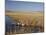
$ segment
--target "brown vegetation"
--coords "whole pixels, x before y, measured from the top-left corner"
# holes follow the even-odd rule
[[[27,26],[31,26],[29,25],[34,26],[42,26],[43,27],[44,20],[43,16],[44,17],[42,13],[6,13],[7,16],[9,16],[15,21],[19,22],[23,24],[23,23],[27,25]]]

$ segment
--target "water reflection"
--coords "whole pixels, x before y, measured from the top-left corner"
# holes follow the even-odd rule
[[[25,26],[20,25],[22,24],[18,25],[17,22],[15,22],[12,20],[11,19],[9,16],[6,16],[5,22],[6,24],[5,28],[6,26],[5,30],[6,28],[6,32],[10,33],[11,31],[13,35],[14,34],[16,33],[17,34],[22,33],[20,34],[25,33],[35,33],[40,32],[40,28],[39,27],[35,27]]]
[[[17,25],[16,31],[17,35],[19,33],[35,33],[40,32],[39,29],[40,28],[36,28],[28,27],[18,27]]]

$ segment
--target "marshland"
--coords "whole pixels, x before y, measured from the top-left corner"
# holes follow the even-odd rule
[[[44,17],[43,13],[14,13],[10,12],[12,13],[8,12],[10,13],[6,13],[6,19],[9,23],[7,23],[6,21],[7,27],[8,25],[9,24],[9,30],[7,32],[15,34],[19,34],[28,33],[39,33],[37,32],[41,33],[39,32],[44,32],[44,18],[42,17]],[[9,21],[8,19],[9,17]],[[8,30],[8,27],[7,28]]]
[[[20,34],[33,33],[43,33],[44,31],[44,12],[43,7],[44,9],[44,3],[40,2],[32,2],[20,1],[7,1],[9,0],[6,1],[5,10],[5,34],[8,35],[13,35]]]

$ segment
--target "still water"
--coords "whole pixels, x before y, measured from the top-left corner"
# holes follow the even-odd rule
[[[5,16],[5,28],[6,32],[10,32],[8,33],[12,32],[13,34],[17,33],[18,34],[22,33],[20,34],[25,33],[35,33],[40,32],[39,29],[39,27],[33,27],[35,28],[31,27],[27,26],[28,27],[24,26],[26,27],[19,26],[18,27],[17,22],[14,22],[11,17],[7,16]]]

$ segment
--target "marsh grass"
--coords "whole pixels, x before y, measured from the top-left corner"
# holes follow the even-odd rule
[[[10,16],[12,19],[14,21],[18,23],[18,22],[25,25],[22,27],[24,27],[26,28],[20,29],[19,33],[17,32],[16,31],[17,34],[22,33],[28,33],[26,32],[30,33],[28,32],[32,33],[31,30],[35,30],[35,28],[38,28],[39,30],[39,32],[44,32],[44,20],[43,16],[44,18],[43,14],[39,13],[33,13],[35,14],[29,13],[31,14],[27,13],[23,14],[25,13],[6,13],[6,16]],[[31,29],[28,29],[29,28]],[[29,32],[29,30],[30,30],[30,31]],[[20,33],[20,31],[21,31],[21,32]]]

